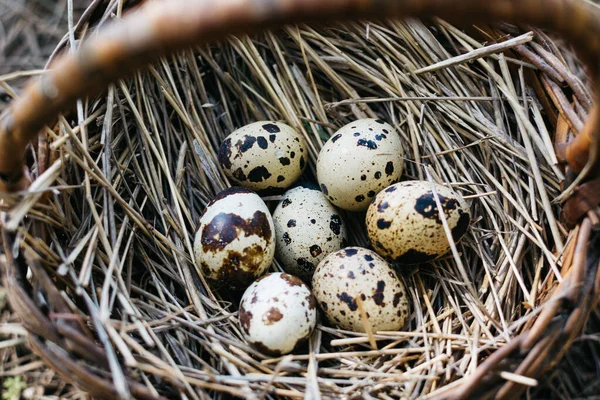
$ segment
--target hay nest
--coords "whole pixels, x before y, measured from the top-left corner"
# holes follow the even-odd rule
[[[10,211],[4,227],[17,230],[17,241],[34,275],[48,277],[37,284],[57,287],[60,298],[34,299],[41,310],[53,303],[47,314],[74,348],[44,347],[48,359],[56,359],[55,369],[73,368],[110,383],[119,395],[207,398],[219,394],[243,397],[252,391],[259,396],[312,397],[436,398],[474,371],[480,362],[531,325],[548,296],[562,279],[573,258],[576,233],[560,223],[557,201],[563,189],[564,169],[556,159],[553,142],[582,127],[592,101],[584,75],[571,56],[543,33],[503,24],[460,30],[442,20],[420,21],[339,24],[326,28],[292,26],[251,37],[239,37],[163,60],[134,78],[114,84],[103,96],[79,102],[75,113],[65,115],[28,156],[35,162],[34,175],[41,176],[23,199],[3,198]],[[400,331],[367,335],[339,330],[322,320],[307,345],[292,355],[273,359],[252,349],[243,340],[236,315],[239,298],[208,285],[193,262],[192,238],[205,205],[230,184],[218,165],[216,150],[227,134],[247,123],[267,119],[282,121],[300,130],[309,145],[310,161],[304,178],[315,182],[316,159],[321,146],[340,127],[353,120],[369,117],[381,118],[398,128],[406,153],[403,180],[429,180],[449,185],[468,199],[473,217],[471,229],[453,252],[437,262],[399,270],[408,286],[412,309],[409,323]],[[369,247],[362,213],[345,213],[350,245]],[[116,9],[106,8],[84,14],[76,39],[85,37],[88,23],[106,20]],[[536,386],[536,380],[500,371],[498,379]],[[277,205],[277,195],[266,199],[271,206]],[[68,351],[80,354],[74,364]],[[276,261],[270,271],[281,270]]]

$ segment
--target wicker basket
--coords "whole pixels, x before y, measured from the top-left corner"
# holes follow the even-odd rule
[[[319,350],[312,339],[307,358],[282,359],[272,371],[272,380],[228,381],[212,372],[215,368],[226,372],[223,375],[240,378],[240,369],[261,371],[271,361],[239,343],[220,336],[213,328],[224,323],[236,326],[232,314],[214,315],[224,309],[186,257],[186,241],[178,239],[181,232],[164,232],[143,219],[143,209],[134,211],[100,171],[92,150],[78,153],[85,148],[88,132],[76,129],[58,114],[73,107],[77,100],[103,91],[118,80],[189,47],[225,39],[227,34],[250,34],[290,24],[411,16],[423,19],[434,15],[453,23],[490,23],[498,20],[544,28],[560,34],[573,45],[597,89],[600,81],[600,8],[582,0],[273,0],[147,2],[114,23],[97,17],[97,1],[84,17],[75,32],[82,32],[90,22],[106,24],[74,53],[53,60],[52,70],[32,83],[0,119],[0,188],[5,209],[2,230],[10,302],[29,333],[28,342],[32,350],[63,377],[98,398],[204,398],[221,393],[250,398],[308,396],[307,398],[342,396],[332,388],[336,380],[319,381],[315,355]],[[581,332],[600,295],[600,235],[594,230],[600,220],[600,116],[593,108],[583,127],[576,123],[592,108],[590,97],[579,80],[543,46],[517,47],[513,55],[522,62],[538,67],[540,79],[528,78],[531,90],[550,100],[544,105],[546,128],[555,134],[556,157],[566,167],[561,217],[571,231],[560,256],[560,278],[532,278],[546,281],[536,299],[535,309],[516,322],[518,335],[481,350],[467,362],[474,365],[462,378],[450,370],[439,374],[439,382],[420,385],[410,393],[434,398],[517,398],[536,379],[553,368]],[[127,238],[115,225],[113,232],[96,232],[86,238],[86,243],[69,243],[68,237],[61,237],[60,224],[43,205],[65,197],[73,177],[91,176],[120,209],[120,227],[132,222],[135,226]],[[143,281],[142,267],[157,269],[185,291],[189,301],[184,308],[149,312],[167,329],[170,322],[203,336],[197,340],[208,343],[198,355],[180,354],[171,343],[159,343],[151,323],[126,306],[139,293],[132,289],[132,281]],[[170,252],[177,265],[170,271],[143,252],[124,267],[118,253],[88,254],[85,245],[100,240],[99,246],[129,246],[135,235],[143,242],[155,237],[156,245],[163,252]],[[205,175],[197,180],[215,192],[226,185],[214,164],[198,161]],[[374,393],[383,398],[402,396],[394,391],[387,376],[379,381],[373,378]],[[132,99],[114,100],[114,85],[106,94],[111,104],[102,109],[123,113],[122,106]],[[318,335],[328,333],[349,344],[369,345],[365,339],[336,336],[336,330],[325,326]],[[198,154],[211,154],[218,143],[193,143]],[[105,313],[107,304],[118,309],[122,324],[116,324]],[[144,293],[147,308],[159,303],[158,294]],[[556,83],[556,75],[576,100],[570,102]],[[62,230],[63,236],[90,221],[70,221],[75,226]],[[154,68],[149,74],[157,79],[157,87],[166,84]],[[164,202],[165,216],[181,215]],[[69,254],[62,254],[54,244],[68,243]],[[536,235],[556,247],[553,234]],[[449,344],[447,355],[431,364],[456,357]],[[137,150],[160,153],[165,150],[148,146]],[[132,184],[129,202],[140,194]],[[138,93],[144,92],[142,80],[133,85]],[[133,103],[150,108],[139,95]],[[130,146],[126,134],[115,139]],[[42,132],[33,152],[29,145]],[[197,367],[181,368],[182,359]],[[112,299],[101,296],[104,290],[114,293]],[[180,176],[168,184],[179,185],[184,177]],[[142,123],[124,129],[144,129]],[[210,54],[201,54],[210,65]],[[47,150],[61,148],[61,155]],[[111,276],[102,282],[96,276]],[[81,201],[94,202],[90,195]],[[540,30],[535,35],[548,39]]]

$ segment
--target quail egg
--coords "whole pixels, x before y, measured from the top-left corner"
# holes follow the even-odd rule
[[[200,220],[194,243],[195,260],[205,276],[218,284],[236,290],[244,289],[271,265],[275,251],[274,227],[270,213],[265,203],[257,194],[243,187],[232,187],[221,192],[207,206]]]
[[[365,332],[357,300],[360,296],[369,323],[373,331],[398,330],[407,322],[409,315],[409,305],[406,291],[403,281],[382,257],[370,250],[357,247],[349,247],[330,254],[320,262],[312,279],[313,291],[318,303],[330,322],[340,328],[357,332]]]
[[[276,256],[286,272],[299,277],[306,282],[310,282],[315,268],[326,255],[343,247],[345,242],[346,233],[344,224],[340,215],[336,209],[325,197],[318,187],[311,187],[307,185],[293,188],[286,192],[274,212],[273,217],[276,235]]]
[[[302,174],[308,158],[305,139],[291,127],[283,123],[271,121],[259,121],[239,128],[229,135],[223,142],[218,151],[218,159],[226,175],[236,183],[256,191],[267,193],[281,192],[292,185]]]
[[[272,273],[264,276],[249,286],[243,295],[239,310],[239,320],[245,340],[254,348],[265,354],[272,355],[279,355],[289,353],[300,343],[308,338],[316,325],[317,313],[316,301],[309,288],[297,277],[284,273]]]
[[[372,245],[377,252],[388,260],[403,264],[416,264],[434,260],[448,252],[450,246],[434,196],[431,183],[426,181],[407,181],[392,185],[378,194],[367,211],[366,220],[368,234]],[[460,194],[442,185],[434,184],[437,194],[454,241],[458,242],[465,234],[470,224],[470,211],[467,204]]]
[[[317,176],[322,191],[333,204],[348,211],[361,211],[367,209],[372,199],[379,191],[400,179],[402,173],[404,152],[400,138],[396,130],[389,124],[379,119],[360,119],[346,125],[337,131],[325,144],[320,152],[317,163]]]

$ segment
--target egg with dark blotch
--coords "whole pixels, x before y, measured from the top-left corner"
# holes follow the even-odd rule
[[[273,213],[273,218],[276,234],[276,257],[286,272],[299,277],[309,284],[315,268],[324,257],[330,253],[344,247],[346,238],[346,229],[340,213],[325,197],[323,193],[316,188],[298,186],[287,191]]]
[[[263,194],[280,193],[293,184],[302,174],[307,165],[308,156],[305,139],[291,127],[280,122],[270,121],[259,121],[244,126],[231,133],[222,143],[218,152],[218,160],[225,173],[233,182]]]
[[[332,203],[338,207],[350,211],[362,211],[367,209],[374,196],[384,188],[398,181],[402,175],[404,152],[399,134],[390,124],[378,119],[360,119],[343,126],[326,142],[319,154],[317,164],[317,175],[321,190]]]
[[[252,284],[243,294],[239,311],[239,319],[244,339],[253,347],[264,354],[275,356],[289,353],[308,338],[316,326],[317,314],[316,301],[307,285],[297,277],[284,273],[272,273],[264,276]]]
[[[379,193],[367,211],[366,221],[369,238],[374,249],[387,260],[402,264],[417,264],[432,261],[446,254],[450,249],[450,243],[442,222],[444,215],[450,229],[452,240],[456,242],[460,241],[469,228],[471,218],[468,205],[460,194],[445,186],[424,181],[407,181],[392,185]],[[439,210],[432,188],[433,184],[443,211],[443,217]]]
[[[255,193],[243,187],[232,187],[221,192],[207,206],[200,220],[194,243],[194,251],[197,264],[206,278],[214,282],[218,287],[225,286],[233,290],[240,290],[244,289],[265,272],[273,261],[275,249],[274,227],[270,213],[264,201]]]
[[[366,331],[359,307],[360,300],[372,331],[391,331],[398,330],[405,325],[409,317],[409,304],[405,285],[401,278],[382,257],[370,250],[357,247],[349,247],[333,253],[324,258],[318,266],[312,280],[313,292],[318,304],[330,322],[340,328],[356,332],[362,332]]]

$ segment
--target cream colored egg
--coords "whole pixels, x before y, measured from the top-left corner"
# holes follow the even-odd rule
[[[367,228],[371,243],[376,251],[388,260],[403,264],[416,264],[434,260],[447,253],[450,246],[434,196],[431,183],[426,181],[408,181],[392,185],[379,193],[368,209],[366,219]],[[466,233],[470,223],[470,209],[461,195],[445,186],[435,184],[435,188],[454,241],[458,242]]]
[[[319,305],[331,323],[343,329],[358,332],[365,332],[364,326],[356,298],[360,298],[369,323],[373,331],[390,331],[399,330],[407,322],[409,315],[409,304],[405,287],[403,281],[384,259],[371,250],[357,247],[350,247],[330,254],[320,263],[315,272],[312,280],[313,292]]]
[[[310,282],[315,268],[326,255],[343,247],[345,242],[346,234],[345,228],[342,218],[337,210],[317,187],[312,188],[299,186],[286,192],[273,214],[273,218],[276,234],[276,257],[286,272],[299,277],[306,282]]]
[[[346,125],[337,131],[325,144],[320,152],[317,163],[317,176],[322,191],[333,204],[345,210],[354,211],[366,210],[373,197],[382,189],[399,180],[402,174],[404,153],[400,137],[394,128],[389,124],[381,120],[373,119],[360,119]]]
[[[273,193],[280,192],[291,186],[302,174],[306,166],[308,155],[304,138],[291,127],[283,123],[271,121],[258,121],[242,127],[230,134],[223,142],[219,149],[218,156],[219,161],[226,175],[235,183],[263,193]]]
[[[200,224],[195,237],[194,248],[196,262],[206,277],[214,282],[219,286],[226,286],[232,289],[239,290],[244,289],[267,270],[273,260],[275,249],[274,227],[270,213],[265,203],[257,194],[243,187],[232,187],[219,193],[213,201],[208,204],[200,220]]]
[[[239,320],[245,340],[254,348],[265,354],[272,355],[287,354],[308,338],[316,325],[317,313],[316,301],[309,288],[298,278],[285,273],[272,273],[264,276],[252,284],[245,292],[240,303]]]

